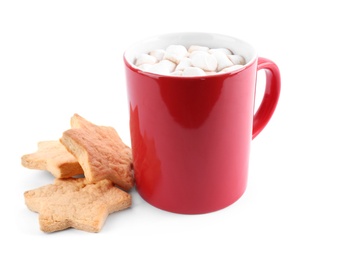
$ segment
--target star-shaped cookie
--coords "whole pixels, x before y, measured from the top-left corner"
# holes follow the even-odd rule
[[[104,179],[108,179],[118,186],[127,191],[133,187],[134,183],[134,178],[132,170],[132,157],[131,148],[125,145],[114,128],[109,126],[99,126],[92,123],[75,113],[71,119],[71,129],[65,131],[59,141],[66,147],[68,151],[74,155],[82,167],[85,177],[90,183],[94,183]]]
[[[75,157],[70,153],[67,150],[59,141],[55,140],[49,141],[42,141],[38,143],[38,150],[35,152],[30,154],[26,154],[21,157],[21,163],[24,167],[32,169],[45,170],[49,171],[51,174],[57,178],[68,178],[76,175],[83,174],[82,168]]]
[[[110,180],[103,180],[93,184],[88,184],[85,178],[69,178],[67,179],[55,179],[54,183],[32,190],[26,191],[24,194],[26,206],[31,210],[39,213],[39,217],[40,229],[45,232],[53,232],[63,230],[71,227],[77,229],[90,232],[99,232],[104,224],[108,215],[114,212],[122,210],[131,206],[131,195],[124,191],[114,186]]]

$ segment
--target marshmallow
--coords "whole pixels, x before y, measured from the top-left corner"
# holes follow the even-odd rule
[[[176,67],[176,63],[173,62],[169,60],[163,60],[158,63],[165,67],[167,67],[170,72],[173,72],[174,71]]]
[[[189,53],[196,51],[208,51],[209,49],[209,47],[197,45],[191,45],[188,50]]]
[[[228,55],[228,58],[232,61],[234,65],[243,65],[245,64],[245,60],[244,57],[243,57],[239,55]]]
[[[181,70],[176,70],[173,72],[169,74],[172,76],[182,76],[183,71]]]
[[[149,72],[162,75],[169,75],[171,73],[170,69],[166,64],[162,63],[158,63],[154,64],[149,67],[148,67],[146,71]]]
[[[141,53],[137,58],[135,64],[137,66],[139,66],[143,64],[154,64],[158,61],[157,60],[155,57],[148,54]]]
[[[145,63],[139,66],[137,67],[142,70],[147,71],[153,66],[153,64],[149,64]]]
[[[211,55],[216,58],[217,62],[217,71],[221,71],[223,69],[227,67],[233,66],[234,64],[232,62],[225,53],[220,51],[215,51],[217,52],[213,52]]]
[[[149,55],[153,56],[158,60],[156,61],[161,61],[163,59],[165,52],[165,50],[163,49],[157,49],[155,50],[154,50],[150,52],[149,51]]]
[[[218,73],[225,73],[229,72],[234,71],[243,67],[243,65],[233,65],[233,66],[225,68]]]
[[[162,75],[181,76],[199,76],[214,75],[239,70],[246,62],[243,56],[235,54],[230,50],[226,48],[210,48],[205,46],[195,45],[191,45],[188,49],[182,45],[170,45],[165,49],[156,49],[151,51],[147,54],[141,54],[137,56],[134,63],[138,68],[144,71]]]
[[[208,75],[214,75],[218,74],[218,72],[212,71],[208,72],[205,72],[207,76]]]
[[[179,63],[182,58],[186,57],[188,52],[186,48],[182,45],[171,45],[166,48],[165,53],[163,58],[171,61],[177,64]]]
[[[196,67],[188,67],[184,69],[182,73],[182,76],[201,76],[206,75],[206,72],[200,68]]]
[[[186,67],[190,67],[192,66],[191,63],[191,59],[186,57],[182,59],[181,60],[176,67],[176,69],[174,70],[179,71],[177,70],[183,71]]]
[[[188,53],[188,58],[190,58],[190,59],[195,55],[199,53],[207,53],[204,51],[193,51]]]
[[[210,54],[206,52],[200,51],[195,51],[191,57],[191,61],[192,65],[206,71],[215,71],[217,68],[217,61],[215,57]]]
[[[214,49],[209,49],[208,53],[209,52],[211,54],[215,53],[216,52],[222,52],[226,54],[227,55],[231,55],[233,54],[232,51],[226,48],[212,48]]]

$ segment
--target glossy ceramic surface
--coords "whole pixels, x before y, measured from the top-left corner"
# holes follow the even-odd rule
[[[134,169],[137,191],[149,203],[159,208],[176,213],[195,214],[210,212],[224,208],[239,199],[246,189],[251,140],[260,133],[271,117],[277,104],[280,90],[280,79],[278,67],[271,61],[256,57],[254,51],[248,51],[249,62],[244,68],[230,73],[214,76],[192,77],[183,77],[163,76],[144,72],[132,65],[128,50],[124,56],[130,112],[130,128],[134,165]],[[267,71],[267,79],[265,95],[257,114],[253,115],[257,69],[263,69]],[[192,37],[192,44],[198,44],[197,37]],[[222,46],[227,42],[210,42]],[[241,48],[252,48],[245,45]]]

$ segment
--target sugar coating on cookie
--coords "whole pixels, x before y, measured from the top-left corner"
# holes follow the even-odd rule
[[[48,141],[44,141],[38,142],[38,149],[34,153],[26,154],[21,157],[21,163],[24,167],[32,169],[44,170],[48,171],[57,178],[68,178],[76,175],[83,174],[83,170],[81,166],[78,162],[76,158],[57,140],[50,140]]]
[[[109,214],[131,207],[131,195],[124,191],[114,186],[112,182],[108,180],[103,180],[96,183],[88,183],[85,178],[69,178],[67,179],[55,179],[54,183],[32,190],[26,191],[24,194],[26,206],[31,210],[39,213],[39,219],[40,229],[45,232],[53,232],[63,230],[69,228],[73,228],[90,232],[99,232],[104,224]]]
[[[109,126],[98,126],[85,119],[77,114],[74,114],[71,120],[71,129],[65,131],[60,139],[60,141],[66,148],[69,152],[73,154],[80,164],[83,169],[85,177],[89,183],[94,183],[104,179],[109,179],[115,184],[127,191],[131,189],[134,185],[134,179],[132,169],[132,157],[131,148],[125,145],[114,128]]]

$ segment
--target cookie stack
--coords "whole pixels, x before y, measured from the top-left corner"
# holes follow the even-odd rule
[[[132,202],[131,196],[128,192],[134,185],[134,180],[132,168],[132,157],[131,148],[124,144],[115,129],[109,126],[98,126],[75,113],[71,119],[71,128],[65,131],[59,140],[44,141],[38,142],[38,149],[35,153],[26,154],[21,157],[21,162],[24,167],[49,171],[55,178],[54,183],[33,190],[25,191],[24,196],[26,205],[31,210],[39,213],[40,229],[45,232],[53,232],[63,230],[70,227],[89,232],[99,232],[102,228],[108,215],[114,212],[129,208]]]

